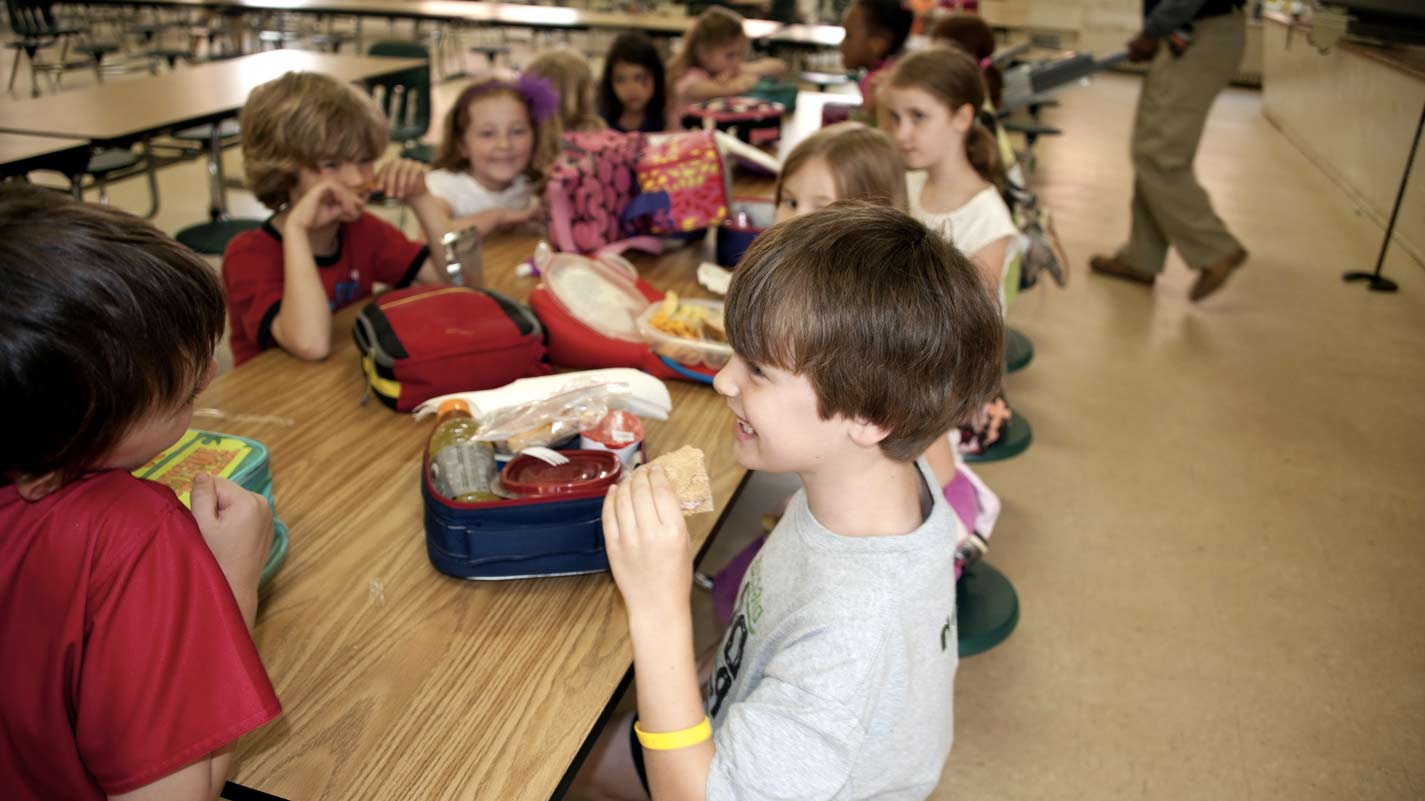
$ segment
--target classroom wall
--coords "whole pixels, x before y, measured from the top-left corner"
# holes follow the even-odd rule
[[[1401,175],[1425,101],[1425,71],[1409,71],[1382,60],[1364,45],[1339,44],[1324,55],[1308,42],[1306,31],[1273,19],[1264,28],[1263,110],[1268,119],[1384,228],[1399,188]],[[1395,241],[1425,262],[1425,156],[1417,155],[1395,230]],[[1377,253],[1362,254],[1360,269],[1372,269]]]
[[[1120,49],[1139,29],[1142,17],[1142,0],[980,0],[981,14],[993,25],[1014,28],[1027,28],[1050,35],[1057,34],[1072,39],[1072,46],[1104,53]]]

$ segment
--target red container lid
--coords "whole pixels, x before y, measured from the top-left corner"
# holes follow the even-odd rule
[[[599,494],[618,480],[623,466],[617,454],[610,451],[570,450],[559,452],[570,460],[567,464],[553,465],[529,455],[521,454],[510,460],[501,473],[501,482],[509,492],[524,496],[561,496]]]
[[[631,413],[618,409],[609,411],[593,428],[582,431],[582,436],[611,450],[617,450],[642,441],[644,437],[644,428],[640,419]]]

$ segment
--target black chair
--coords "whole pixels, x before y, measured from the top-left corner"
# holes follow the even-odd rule
[[[79,34],[80,28],[59,26],[48,5],[32,0],[6,0],[6,8],[12,30],[17,39],[7,43],[7,47],[16,50],[7,91],[13,92],[22,54],[28,58],[32,80],[32,95],[39,96],[37,57],[39,50],[64,42],[67,50],[68,37]]]
[[[229,118],[216,123],[181,130],[174,133],[174,138],[187,143],[202,143],[206,145],[210,188],[209,221],[185,227],[174,236],[179,242],[202,254],[221,255],[231,238],[244,231],[259,227],[263,220],[248,218],[231,218],[228,213],[226,199],[226,182],[222,161],[223,144],[232,142],[241,134],[236,118]]]
[[[38,96],[39,90],[37,74],[42,65],[35,63],[39,50],[59,44],[62,50],[57,64],[47,66],[60,72],[68,65],[66,61],[72,38],[82,40],[72,46],[76,52],[86,55],[94,68],[98,80],[103,81],[101,66],[104,57],[121,49],[116,43],[86,41],[81,39],[87,32],[83,27],[60,25],[53,12],[53,0],[5,0],[12,31],[19,38],[5,45],[16,51],[7,92],[13,90],[22,53],[29,59],[32,82],[32,95]]]
[[[374,95],[390,122],[391,139],[403,145],[402,156],[429,164],[433,156],[431,147],[420,142],[429,129],[431,120],[431,75],[428,50],[423,44],[406,41],[382,41],[372,45],[368,54],[380,57],[419,58],[428,60],[426,64],[372,81],[371,86]]]

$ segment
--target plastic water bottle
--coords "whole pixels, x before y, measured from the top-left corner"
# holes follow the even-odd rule
[[[492,491],[497,472],[493,444],[474,440],[479,425],[473,418],[469,405],[464,400],[453,399],[443,402],[439,408],[436,428],[431,438],[429,449],[431,481],[437,493],[446,498],[462,502],[478,502],[498,500],[499,496]]]
[[[451,284],[458,286],[470,286],[474,288],[483,288],[483,264],[481,250],[483,235],[480,229],[473,224],[464,228],[446,233],[441,240],[446,253],[446,264],[447,276]]]

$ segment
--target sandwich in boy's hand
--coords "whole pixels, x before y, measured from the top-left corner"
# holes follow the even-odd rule
[[[656,465],[663,468],[678,499],[682,513],[686,515],[715,511],[709,480],[704,463],[704,455],[701,450],[692,446],[685,446],[677,450],[663,455],[650,462],[648,466]]]

